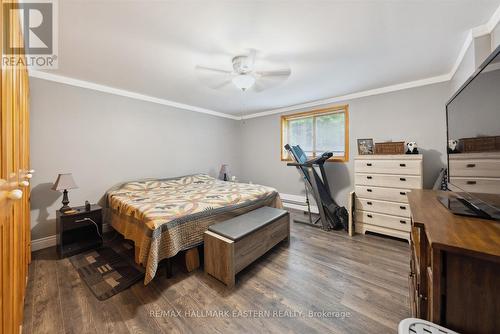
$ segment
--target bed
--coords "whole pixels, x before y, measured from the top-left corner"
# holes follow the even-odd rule
[[[279,195],[275,189],[259,185],[221,181],[204,174],[198,174],[165,179],[151,179],[127,182],[116,186],[106,193],[107,219],[113,228],[126,238],[133,241],[135,245],[135,261],[146,268],[144,283],[146,286],[154,277],[160,260],[175,256],[178,252],[190,249],[199,245],[203,242],[203,235],[210,225],[226,220],[263,206],[282,208],[282,204]]]

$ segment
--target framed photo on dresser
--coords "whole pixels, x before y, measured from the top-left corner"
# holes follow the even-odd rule
[[[374,152],[374,144],[373,139],[369,138],[371,139],[357,139],[358,150],[358,154],[361,155],[372,155]]]

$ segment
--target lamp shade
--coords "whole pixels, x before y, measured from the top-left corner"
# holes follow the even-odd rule
[[[62,174],[59,174],[52,188],[52,190],[61,191],[59,190],[73,189],[78,188],[73,178],[71,173],[66,173]]]

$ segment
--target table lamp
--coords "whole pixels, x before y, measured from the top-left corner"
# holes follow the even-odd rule
[[[219,174],[219,179],[222,180],[227,181],[229,180],[228,171],[228,166],[227,164],[223,164],[221,167]]]
[[[63,206],[60,208],[60,212],[64,213],[72,209],[68,206],[69,202],[68,195],[68,189],[74,189],[78,188],[73,178],[71,173],[64,173],[58,175],[57,179],[52,188],[52,190],[59,191],[63,190],[63,198],[62,202]]]

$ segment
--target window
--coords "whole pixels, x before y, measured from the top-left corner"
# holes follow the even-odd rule
[[[299,145],[306,153],[311,158],[318,156],[327,151],[331,151],[334,155],[329,161],[348,161],[348,105],[345,105],[336,107],[302,113],[281,116],[281,160],[285,161],[292,159],[284,148],[284,144],[295,145]]]

